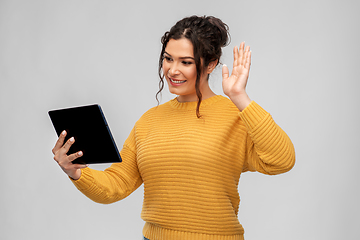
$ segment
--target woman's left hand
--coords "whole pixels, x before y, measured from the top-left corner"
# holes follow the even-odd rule
[[[246,87],[250,69],[251,61],[251,53],[249,45],[245,49],[245,44],[243,41],[240,45],[239,49],[236,47],[234,47],[234,58],[233,69],[231,74],[229,77],[229,71],[226,65],[223,66],[222,73],[223,79],[222,84],[224,93],[230,98],[239,109],[241,111],[245,109],[247,105],[249,105],[251,101],[246,92]]]

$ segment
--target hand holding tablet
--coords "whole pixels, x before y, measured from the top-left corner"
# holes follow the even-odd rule
[[[99,105],[88,105],[78,107],[55,110],[49,111],[49,115],[59,138],[53,150],[54,158],[59,164],[65,172],[69,170],[73,175],[73,169],[80,169],[86,167],[86,164],[122,162],[122,160],[104,115]]]
[[[75,140],[73,137],[67,140],[65,144],[64,143],[65,138],[67,134],[65,130],[60,134],[60,135],[52,151],[54,155],[54,159],[68,176],[75,180],[79,179],[81,175],[81,169],[84,168],[88,167],[88,165],[80,164],[74,164],[73,161],[83,155],[82,151],[68,155],[67,154],[71,146],[74,142]]]

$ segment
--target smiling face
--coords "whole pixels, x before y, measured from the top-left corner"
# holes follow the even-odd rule
[[[174,94],[179,95],[178,100],[180,102],[184,102],[197,101],[198,99],[196,92],[195,86],[197,74],[195,61],[193,51],[193,45],[188,39],[184,38],[177,39],[179,40],[170,39],[166,46],[164,55],[163,66],[162,66],[164,75],[167,81],[169,87],[169,91]],[[200,90],[203,96],[203,100],[211,96],[215,95],[208,86],[207,75],[213,70],[205,72],[201,75],[200,84]]]

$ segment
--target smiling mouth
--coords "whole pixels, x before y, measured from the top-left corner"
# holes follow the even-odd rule
[[[178,84],[186,82],[186,80],[181,81],[179,80],[175,80],[171,78],[169,78],[172,83],[174,83]]]

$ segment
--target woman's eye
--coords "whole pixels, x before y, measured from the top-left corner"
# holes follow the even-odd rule
[[[185,65],[191,65],[193,63],[191,62],[183,61],[182,63]]]
[[[170,61],[173,60],[169,57],[165,56],[164,58],[166,61]]]

